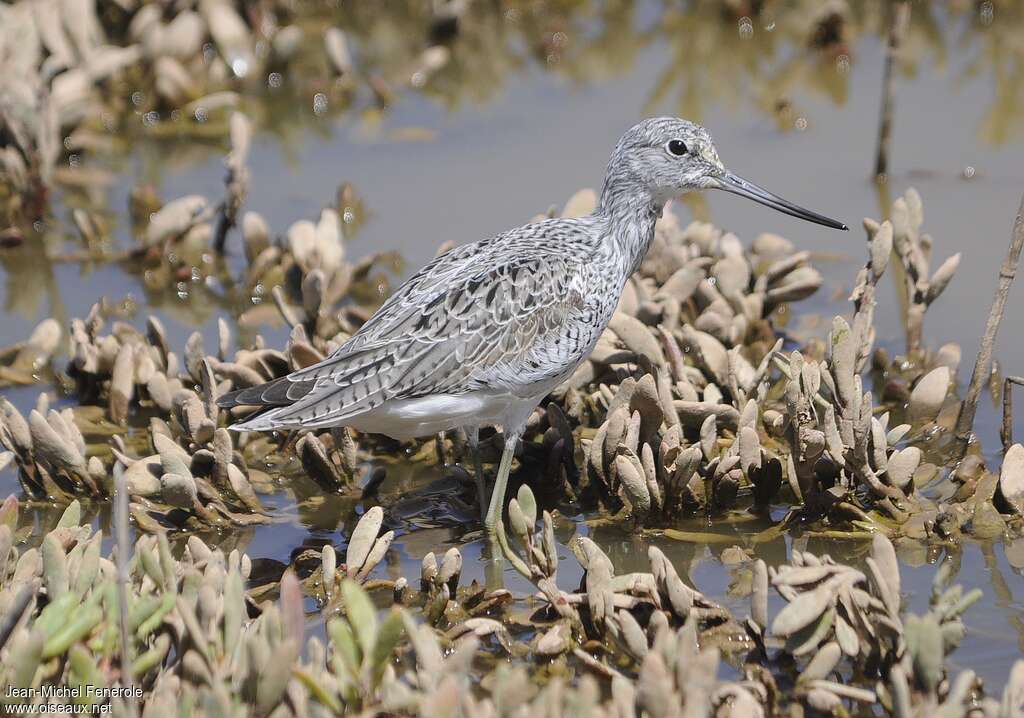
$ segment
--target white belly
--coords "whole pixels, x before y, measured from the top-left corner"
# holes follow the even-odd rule
[[[349,426],[361,432],[383,434],[399,440],[408,440],[462,427],[489,426],[499,426],[506,430],[519,430],[545,395],[546,391],[538,396],[524,398],[505,393],[476,392],[463,394],[442,394],[409,399],[396,399],[388,401],[368,412],[345,422]]]

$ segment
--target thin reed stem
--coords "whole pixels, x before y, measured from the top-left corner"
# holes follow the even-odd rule
[[[117,550],[116,561],[121,657],[120,665],[122,685],[127,688],[134,687],[135,683],[132,667],[134,658],[130,636],[128,599],[129,593],[129,576],[128,569],[130,554],[130,548],[128,530],[128,505],[127,484],[123,471],[115,471],[115,493],[113,511],[114,537]],[[130,696],[125,698],[129,716],[133,718],[138,715],[135,698]]]
[[[892,14],[888,37],[882,87],[883,94],[879,120],[879,127],[874,175],[878,178],[883,178],[888,172],[893,110],[895,91],[894,67],[897,60],[902,39],[909,21],[910,13],[910,3],[906,0],[895,0],[892,9]]]
[[[961,407],[956,424],[955,433],[961,444],[961,451],[966,451],[966,447],[972,435],[977,406],[982,390],[988,379],[991,370],[992,356],[997,335],[1024,244],[1024,196],[1022,196],[1014,224],[1009,247],[999,272],[999,280],[974,367],[966,398]]]
[[[1012,390],[1013,385],[1024,386],[1024,377],[1009,376],[1004,379],[1002,401],[1003,406],[1002,425],[1000,434],[1004,452],[1008,451],[1013,442],[1013,423]]]

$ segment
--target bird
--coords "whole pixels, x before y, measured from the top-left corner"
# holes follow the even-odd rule
[[[721,161],[708,130],[694,122],[672,117],[647,118],[625,131],[613,149],[595,211],[582,217],[542,219],[440,254],[404,282],[343,346],[321,361],[269,382],[224,394],[217,403],[224,408],[251,406],[261,410],[231,428],[240,431],[316,429],[341,426],[405,440],[463,428],[474,458],[476,486],[486,531],[492,536],[501,513],[515,449],[535,408],[588,357],[616,310],[625,282],[639,267],[654,237],[656,222],[668,200],[693,191],[716,189],[740,195],[789,215],[834,229],[847,230],[847,225],[798,206],[729,171]],[[505,442],[489,503],[478,448],[478,431],[487,425],[502,429]]]

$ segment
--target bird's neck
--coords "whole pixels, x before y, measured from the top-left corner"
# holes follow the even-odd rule
[[[626,278],[635,272],[643,260],[654,237],[655,225],[664,207],[665,200],[654,196],[645,188],[639,186],[635,183],[607,181],[596,211],[607,223],[608,229],[604,241],[612,244],[612,248],[625,260]]]

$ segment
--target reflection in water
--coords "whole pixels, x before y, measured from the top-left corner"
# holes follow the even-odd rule
[[[292,157],[311,132],[326,137],[332,130],[326,119],[352,114],[367,130],[379,125],[390,105],[403,100],[396,87],[431,98],[453,111],[497,98],[512,78],[539,68],[579,85],[598,83],[630,72],[644,49],[658,46],[661,68],[646,91],[645,113],[671,108],[675,114],[700,121],[711,107],[752,108],[773,118],[780,131],[804,131],[809,123],[797,95],[816,96],[840,106],[846,101],[860,53],[882,52],[889,3],[876,0],[841,2],[653,2],[640,5],[620,0],[607,2],[451,3],[432,10],[420,2],[389,3],[386,10],[364,3],[344,3],[336,10],[311,4],[292,19],[311,38],[335,24],[343,28],[352,42],[360,84],[354,88],[351,78],[331,80],[320,43],[306,42],[280,82],[246,85],[244,111]],[[59,307],[55,283],[33,281],[23,269],[44,265],[46,256],[61,256],[64,240],[81,234],[60,207],[84,209],[103,220],[102,253],[134,243],[120,207],[109,207],[111,179],[137,164],[141,183],[158,186],[165,175],[221,155],[226,122],[204,127],[167,119],[153,127],[128,113],[122,131],[107,142],[93,142],[94,154],[79,157],[59,175],[67,184],[57,195],[48,220],[24,229],[26,250],[0,252],[7,281],[6,312],[37,317],[48,292],[52,307]],[[952,53],[968,58],[955,82],[959,83],[989,75],[994,97],[976,131],[985,142],[997,145],[1019,138],[1024,116],[1024,48],[1019,41],[1024,24],[1024,7],[1014,2],[959,2],[915,4],[899,56],[899,81],[913,79],[924,65],[946,65]],[[197,288],[200,295],[182,319],[196,323],[208,320],[215,297]],[[314,109],[312,95],[323,90],[329,98],[325,108]],[[888,187],[879,186],[882,213],[889,208]],[[146,300],[169,309],[177,303],[151,295]]]
[[[789,104],[795,90],[813,92],[839,105],[845,101],[860,51],[871,52],[887,34],[890,3],[883,0],[728,2],[650,2],[639,5],[623,0],[577,2],[558,0],[552,2],[450,3],[441,11],[419,2],[388,3],[386,9],[363,3],[343,3],[335,11],[307,3],[290,19],[312,41],[334,25],[343,28],[353,48],[359,84],[348,78],[332,78],[321,43],[304,41],[282,75],[271,61],[264,83],[253,79],[238,87],[245,91],[244,110],[285,148],[296,148],[308,130],[329,131],[317,118],[355,113],[371,124],[402,97],[398,88],[419,92],[454,110],[499,97],[513,77],[538,68],[566,77],[576,84],[595,83],[630,72],[643,49],[661,44],[669,61],[647,92],[647,108],[661,107],[671,97],[677,114],[699,121],[712,104],[748,104],[779,118],[781,129],[802,129],[799,116]],[[1024,17],[1019,2],[951,2],[915,4],[900,56],[901,77],[911,79],[926,65],[944,65],[953,52],[968,58],[961,80],[991,74],[995,97],[980,132],[991,143],[1007,142],[1021,126],[1021,63],[1024,51],[1018,40]],[[205,125],[175,120],[166,106],[152,105],[161,120],[140,123],[138,113],[126,112],[124,131],[106,141],[93,140],[87,147],[143,156],[150,171],[191,164],[222,140],[227,128],[223,118]],[[159,142],[162,152],[146,153],[146,140]],[[127,83],[115,89],[129,94],[135,89]],[[327,96],[326,104],[315,104],[315,94]]]
[[[807,122],[791,104],[794,92],[811,92],[840,105],[846,100],[859,47],[872,52],[871,38],[885,38],[890,3],[879,0],[822,3],[818,0],[755,2],[665,2],[640,5],[614,0],[607,2],[504,3],[501,8],[483,3],[468,4],[451,24],[431,24],[419,2],[392,4],[386,14],[364,4],[345,4],[341,13],[341,25],[353,33],[366,74],[408,82],[453,110],[500,94],[509,75],[536,65],[578,83],[598,82],[629,72],[643,48],[663,44],[668,61],[647,93],[646,112],[665,107],[666,98],[677,115],[701,121],[710,105],[725,104],[739,109],[748,103],[777,119],[781,130],[802,130]],[[997,144],[1009,141],[1020,128],[1022,113],[1020,98],[1024,76],[1019,70],[1024,54],[1019,38],[1024,21],[1024,8],[1013,2],[915,3],[899,60],[900,77],[911,80],[925,64],[944,64],[952,51],[971,58],[962,80],[990,71],[996,95],[979,132],[987,141]],[[433,41],[440,41],[450,52],[450,60],[429,79],[415,76],[418,55]]]

